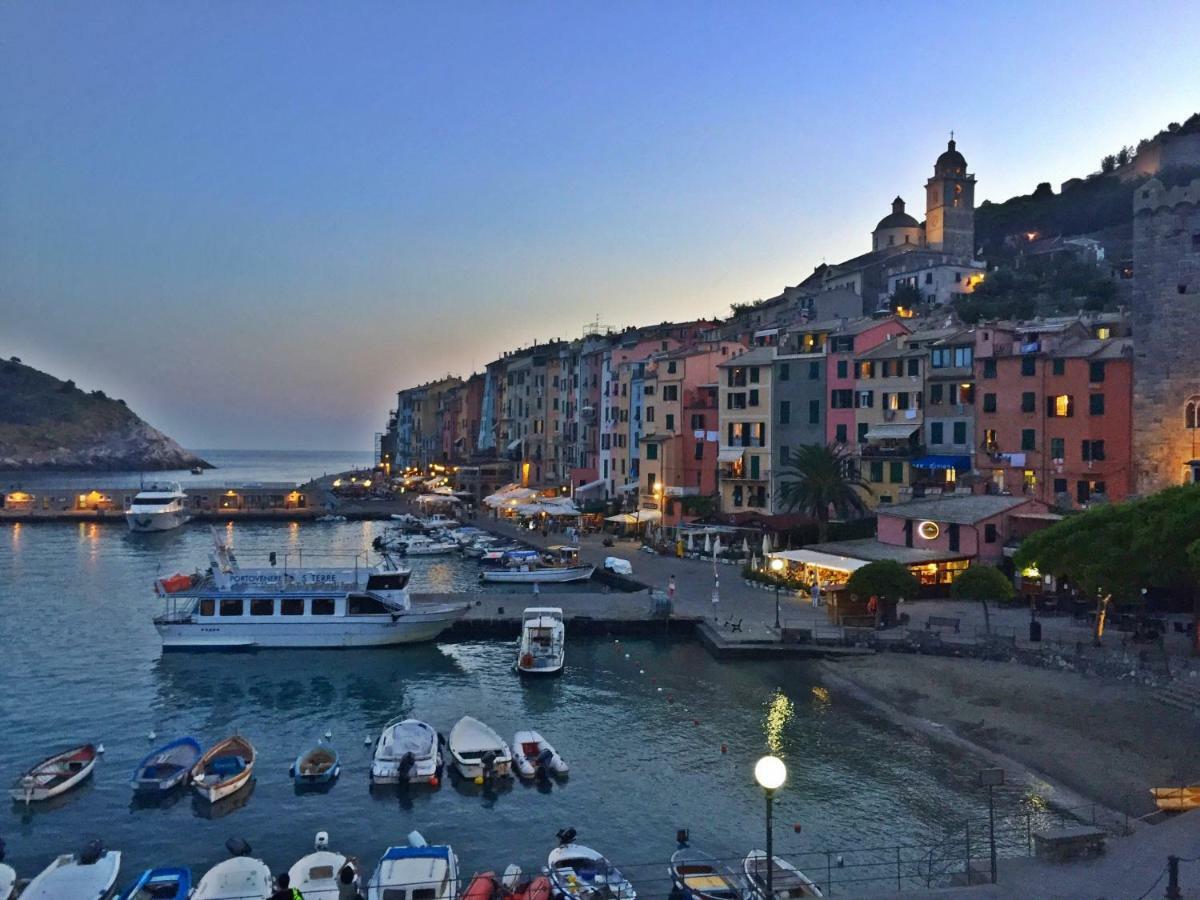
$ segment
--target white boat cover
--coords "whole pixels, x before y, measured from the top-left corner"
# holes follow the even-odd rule
[[[406,720],[385,731],[383,738],[383,748],[387,753],[399,757],[410,751],[417,758],[428,755],[431,751],[436,734],[430,725],[416,720]]]

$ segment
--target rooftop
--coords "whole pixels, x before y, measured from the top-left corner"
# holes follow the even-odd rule
[[[819,553],[873,562],[887,560],[907,565],[964,559],[969,558],[969,554],[959,552],[928,550],[884,543],[874,538],[861,539],[810,545],[805,549],[815,551]]]
[[[718,364],[718,368],[723,368],[748,365],[769,365],[775,360],[775,348],[768,346],[755,348]]]
[[[1030,498],[987,494],[969,495],[963,494],[915,500],[905,503],[879,508],[877,514],[908,519],[917,519],[956,524],[973,524],[1033,502]]]

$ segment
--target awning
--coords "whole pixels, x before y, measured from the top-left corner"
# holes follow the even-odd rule
[[[871,426],[865,436],[868,440],[875,439],[907,439],[921,427],[916,423],[888,423]]]
[[[516,449],[522,445],[524,438],[519,438],[509,443],[507,449],[511,451]]]
[[[800,549],[767,554],[767,558],[772,559],[777,558],[787,561],[847,573],[851,573],[866,565],[868,561],[849,557],[831,554],[805,549]]]
[[[593,491],[603,487],[605,483],[605,479],[598,479],[575,488],[575,495],[578,496],[579,494]]]
[[[606,521],[629,525],[634,525],[645,524],[657,521],[661,518],[661,512],[657,510],[642,510],[637,513],[623,513],[608,517],[606,517]]]
[[[723,448],[719,448],[718,458],[718,462],[735,462],[742,459],[745,452],[745,448]]]
[[[616,490],[619,493],[628,493],[637,490],[641,482],[633,481],[617,487]]]
[[[914,459],[910,463],[912,467],[921,469],[942,470],[952,469],[961,472],[971,469],[971,461],[968,455],[928,455]]]

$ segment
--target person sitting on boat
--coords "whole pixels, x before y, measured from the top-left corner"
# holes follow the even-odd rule
[[[358,890],[355,883],[357,874],[352,864],[346,863],[339,872],[339,887],[338,900],[364,900],[363,896]]]
[[[303,900],[303,895],[299,890],[290,886],[290,876],[287,872],[278,876],[276,880],[277,888],[270,898],[270,900]]]

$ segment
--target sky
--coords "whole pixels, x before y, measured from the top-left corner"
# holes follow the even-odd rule
[[[1096,170],[1102,156],[1200,110],[1200,3],[947,3],[457,2],[87,2],[12,0],[0,5],[0,353],[121,398],[150,422],[192,448],[370,449],[400,388],[449,373],[470,374],[504,350],[551,338],[576,338],[592,320],[611,327],[727,314],[730,304],[772,296],[816,267],[870,250],[869,233],[898,193],[920,217],[924,184],[952,129],[977,181],[977,201],[1001,199]]]

